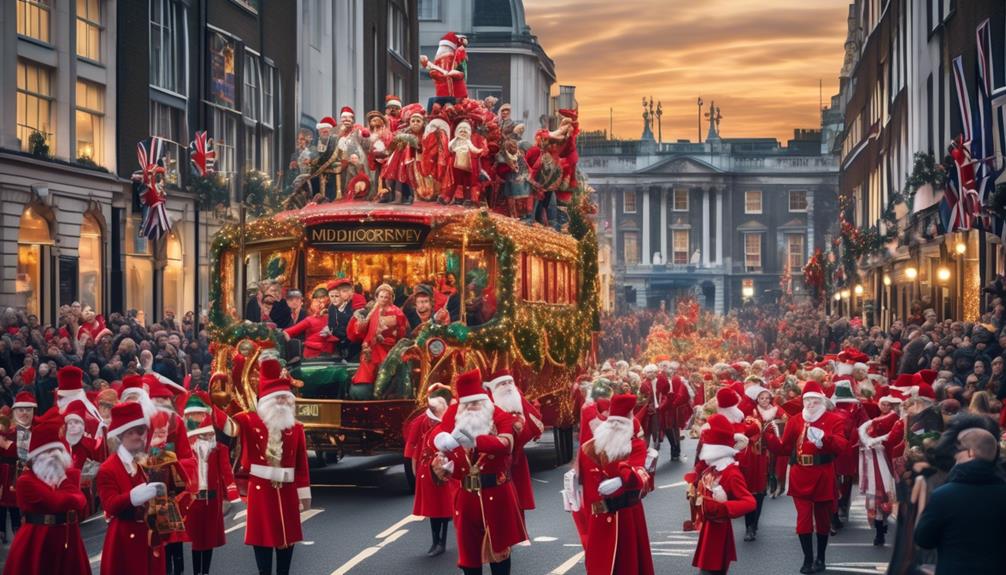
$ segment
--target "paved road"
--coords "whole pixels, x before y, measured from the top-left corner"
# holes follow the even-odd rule
[[[458,574],[453,533],[448,538],[448,553],[433,559],[424,556],[431,540],[428,523],[411,515],[412,496],[407,491],[402,466],[392,457],[350,458],[314,472],[313,509],[303,514],[305,542],[296,546],[292,571],[300,575],[382,574],[416,572],[435,574]],[[538,509],[527,514],[530,545],[518,547],[513,554],[513,574],[556,575],[584,573],[581,548],[571,518],[562,511],[559,493],[565,468],[556,468],[550,440],[529,450]],[[690,455],[688,461],[660,463],[656,479],[657,489],[644,500],[656,571],[660,573],[694,573],[691,561],[698,535],[680,531],[687,512],[682,476],[692,464]],[[731,573],[766,574],[798,573],[802,557],[793,530],[796,514],[788,496],[766,501],[757,542],[743,543],[743,520],[733,521],[739,559]],[[829,573],[882,573],[888,560],[890,547],[874,548],[861,500],[854,502],[852,524],[830,542],[828,557]],[[256,574],[252,551],[243,544],[244,514],[240,506],[230,512],[226,520],[229,544],[213,553],[213,572],[232,574]],[[97,574],[105,523],[99,518],[84,525],[82,529]],[[694,441],[686,441],[684,453],[694,453]],[[668,457],[666,444],[661,457]]]

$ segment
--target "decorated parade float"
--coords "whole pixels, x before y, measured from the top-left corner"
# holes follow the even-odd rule
[[[572,455],[573,380],[593,363],[598,326],[597,253],[592,192],[576,169],[577,111],[561,110],[557,120],[524,139],[524,126],[509,119],[509,105],[466,98],[464,37],[446,35],[434,60],[422,59],[438,93],[428,104],[402,104],[390,95],[386,111],[367,113],[367,126],[356,124],[352,109],[343,108],[338,122],[326,117],[318,126],[318,143],[304,142],[298,157],[299,173],[292,179],[275,213],[223,228],[213,240],[209,291],[213,362],[210,390],[214,402],[231,413],[255,409],[259,357],[278,353],[297,385],[297,418],[305,425],[308,443],[319,463],[349,454],[401,450],[403,423],[426,408],[427,391],[435,383],[451,385],[455,374],[477,367],[486,375],[509,368],[529,400],[539,403],[545,423],[555,430],[557,458],[566,462]],[[303,293],[303,312],[282,330],[266,311],[292,294]]]

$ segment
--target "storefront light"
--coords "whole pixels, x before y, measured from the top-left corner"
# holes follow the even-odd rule
[[[857,297],[862,296],[864,291],[864,289],[862,285],[858,284],[854,287],[854,292]]]
[[[918,270],[914,266],[910,266],[905,269],[905,275],[907,279],[912,280],[916,279],[918,274]]]
[[[937,277],[938,281],[943,282],[947,282],[951,276],[951,272],[949,268],[945,266],[940,266],[937,270]]]
[[[742,296],[745,298],[753,298],[754,296],[754,290],[753,286],[746,286],[742,287]]]
[[[840,292],[836,292],[834,295],[833,299],[837,302],[841,300],[841,294]]]
[[[844,289],[840,292],[842,300],[843,299],[849,299],[851,294],[849,289]]]
[[[883,279],[883,284],[886,286],[890,286],[892,282],[890,275],[884,274]]]
[[[960,255],[964,255],[967,251],[967,247],[966,243],[962,241],[958,241],[955,246],[955,252]]]

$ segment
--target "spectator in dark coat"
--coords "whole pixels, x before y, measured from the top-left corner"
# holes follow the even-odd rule
[[[999,546],[1002,534],[1006,532],[1006,482],[997,468],[998,446],[996,437],[985,429],[973,428],[962,431],[957,437],[956,465],[951,469],[947,483],[934,490],[916,525],[914,536],[915,541],[921,548],[938,550],[935,575],[967,574],[972,575],[989,575],[1006,573],[1006,557]]]

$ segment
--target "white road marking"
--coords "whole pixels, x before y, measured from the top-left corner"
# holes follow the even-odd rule
[[[303,541],[299,543],[302,545],[309,546],[316,544],[315,543],[314,541]]]
[[[544,484],[548,484],[549,482],[549,481],[536,478],[532,477],[532,481],[535,481]]]
[[[365,549],[352,558],[340,567],[331,573],[331,575],[343,575],[348,572],[357,565],[366,559],[380,551],[380,547],[373,546]]]
[[[240,511],[236,513],[235,514],[233,519],[238,520],[247,515],[247,509],[244,509]]]
[[[245,527],[246,526],[246,522],[242,521],[225,530],[224,533],[227,534],[236,531]]]
[[[534,542],[553,542],[557,540],[557,538],[549,536],[538,536],[533,539]]]
[[[93,556],[92,555],[89,559],[90,564],[92,564],[99,563],[101,559],[102,553],[103,552],[99,552]]]
[[[80,523],[82,524],[81,525],[89,523],[99,519],[103,519],[104,517],[103,513],[98,513]]]
[[[376,535],[375,538],[379,539],[383,539],[387,537],[409,523],[419,521],[424,521],[423,517],[410,514],[403,518],[387,529]]]
[[[683,486],[687,484],[687,482],[683,481],[682,481],[671,484],[663,485],[656,487],[659,489],[663,489],[676,487]]]
[[[389,544],[397,540],[408,532],[408,529],[402,529],[395,532],[391,535],[386,538],[378,544],[378,547],[384,547]]]
[[[311,509],[301,513],[300,518],[302,523],[324,511],[324,509]],[[225,530],[225,534],[228,534],[246,527],[246,521],[242,521]]]
[[[684,541],[678,540],[676,541],[655,541],[651,542],[651,546],[664,545],[678,545],[697,546],[697,540],[689,541]]]
[[[548,575],[564,575],[579,563],[584,558],[584,552],[580,551],[558,566],[548,573]]]
[[[344,575],[368,558],[374,555],[386,546],[389,545],[406,534],[409,529],[402,529],[407,524],[418,521],[424,521],[423,517],[410,514],[404,517],[396,523],[375,536],[375,539],[383,540],[375,545],[365,548],[330,574],[333,575]]]

